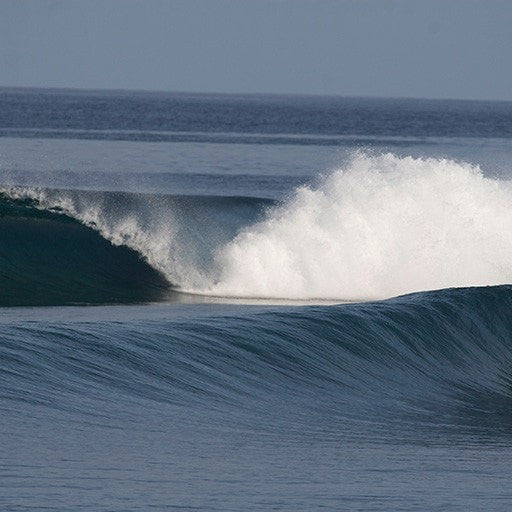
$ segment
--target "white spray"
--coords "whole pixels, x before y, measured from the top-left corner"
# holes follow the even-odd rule
[[[391,154],[374,157],[358,154],[346,168],[335,171],[317,188],[305,187],[297,190],[293,198],[274,210],[265,221],[247,228],[218,252],[216,261],[218,274],[216,283],[203,292],[224,296],[302,299],[355,299],[382,298],[414,291],[466,286],[512,283],[512,190],[509,183],[486,178],[477,166],[440,159],[400,158]]]
[[[49,191],[33,189],[2,188],[0,192],[12,197],[32,197],[41,207],[61,211],[94,228],[113,243],[126,245],[136,250],[175,285],[188,292],[207,295],[252,298],[349,300],[383,298],[414,291],[512,283],[512,188],[510,183],[485,177],[478,166],[442,159],[401,158],[391,154],[373,157],[358,153],[345,168],[334,171],[317,186],[299,188],[291,198],[269,212],[264,221],[247,227],[228,243],[216,249],[213,267],[207,269],[193,257],[194,249],[178,235],[180,221],[171,211],[156,204],[137,204],[133,211],[116,216],[116,209],[83,195],[62,191]]]

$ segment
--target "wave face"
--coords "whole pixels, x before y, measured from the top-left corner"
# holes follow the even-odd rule
[[[105,407],[112,408],[112,395],[117,402],[134,399],[206,411],[220,409],[225,422],[250,423],[253,430],[259,420],[265,428],[281,428],[288,433],[296,427],[303,432],[318,428],[335,432],[344,421],[364,421],[364,436],[371,424],[387,426],[395,436],[410,428],[418,441],[421,427],[441,429],[454,426],[510,435],[510,414],[512,402],[512,286],[422,292],[382,302],[266,310],[234,309],[229,313],[216,311],[169,319],[167,314],[157,320],[104,321],[54,320],[0,325],[0,360],[9,362],[9,375],[2,388],[2,398],[21,403],[34,403],[62,408],[84,403],[84,397],[105,402]],[[100,404],[79,407],[86,413],[103,414]],[[274,424],[268,418],[279,418],[283,425]]]
[[[164,276],[143,261],[137,253],[125,246],[114,246],[92,229],[68,217],[47,211],[39,211],[28,201],[14,202],[4,199],[0,203],[0,235],[2,243],[0,250],[0,306],[16,306],[25,305],[36,306],[81,303],[133,302],[162,300],[169,286]]]
[[[348,165],[319,180],[317,186],[301,187],[283,203],[257,198],[172,196],[5,187],[0,190],[1,228],[5,242],[1,248],[2,305],[66,304],[73,302],[116,302],[169,300],[169,289],[205,296],[307,300],[357,300],[380,299],[416,291],[460,287],[494,285],[512,283],[512,189],[510,183],[485,177],[479,167],[449,160],[402,158],[389,154],[378,156],[357,153]]]

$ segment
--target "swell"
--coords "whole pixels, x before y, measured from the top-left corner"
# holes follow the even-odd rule
[[[342,305],[271,309],[266,311],[247,309],[228,314],[219,309],[171,319],[116,321],[40,321],[23,324],[2,322],[0,347],[3,375],[2,398],[16,402],[35,403],[64,408],[73,406],[74,397],[95,399],[131,399],[203,409],[220,408],[230,419],[264,422],[279,409],[279,417],[331,429],[351,420],[380,424],[389,423],[402,430],[414,425],[447,426],[451,425],[510,433],[512,397],[512,286],[494,287],[457,289],[418,293],[380,302]]]

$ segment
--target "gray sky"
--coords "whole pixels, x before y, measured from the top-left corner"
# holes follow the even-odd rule
[[[137,89],[210,92],[259,92],[487,99],[512,99],[512,0],[242,0],[0,0],[0,86],[23,86]]]

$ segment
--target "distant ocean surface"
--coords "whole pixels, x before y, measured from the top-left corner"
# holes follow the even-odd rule
[[[5,511],[331,511],[511,511],[512,503],[512,103],[293,96],[84,91],[0,88],[0,510]]]

